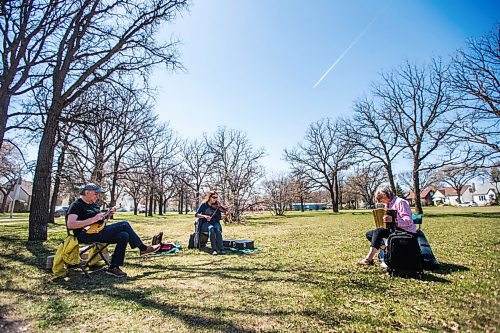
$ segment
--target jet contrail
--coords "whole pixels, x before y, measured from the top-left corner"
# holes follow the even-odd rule
[[[358,41],[368,30],[373,23],[378,19],[382,13],[382,12],[374,18],[364,29],[355,39],[339,57],[333,64],[323,75],[316,83],[313,87],[313,89],[317,86],[340,61],[349,51]]]

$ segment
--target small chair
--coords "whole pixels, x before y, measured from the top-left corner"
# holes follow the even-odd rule
[[[103,252],[111,244],[109,243],[91,242],[93,243],[81,244],[79,245],[86,245],[79,251],[80,259],[85,254],[89,252],[92,249],[96,249],[91,257],[86,260],[80,260],[78,266],[83,272],[87,278],[90,278],[90,273],[96,272],[104,269],[109,267],[110,265],[108,258],[104,256]],[[103,261],[107,264],[96,270],[90,271],[90,264],[96,256],[100,256]],[[71,237],[70,229],[68,229],[67,222],[68,217],[66,213],[65,220],[67,235]],[[73,232],[73,236],[75,236]]]

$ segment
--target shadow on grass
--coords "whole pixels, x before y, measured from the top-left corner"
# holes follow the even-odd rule
[[[468,267],[460,265],[440,262],[440,265],[438,269],[431,271],[438,274],[444,274],[444,275],[462,271],[467,271],[471,270]]]
[[[84,290],[89,293],[115,299],[120,302],[135,303],[145,308],[159,311],[165,316],[175,317],[183,322],[194,330],[200,330],[215,329],[220,332],[255,332],[255,328],[246,328],[230,321],[224,319],[223,312],[266,317],[306,316],[307,317],[322,318],[324,324],[330,327],[339,325],[340,321],[336,318],[324,314],[321,309],[315,310],[310,309],[297,311],[292,309],[280,310],[260,310],[251,307],[243,308],[234,307],[230,305],[226,306],[222,306],[208,307],[202,304],[198,305],[183,304],[179,306],[175,301],[157,300],[155,297],[157,287],[146,288],[131,290],[124,286],[132,281],[142,279],[158,272],[164,272],[164,268],[160,271],[145,273],[132,278],[120,279],[105,276],[93,283],[83,284],[74,281],[70,282],[62,280],[56,283],[61,287],[67,290],[74,291],[80,291]],[[176,293],[172,289],[171,296]]]
[[[40,242],[33,242],[27,241],[23,238],[16,236],[2,235],[0,238],[0,244],[8,244],[13,246],[12,252],[9,254],[0,253],[0,257],[6,258],[6,259],[20,262],[37,268],[45,271],[46,257],[50,254],[54,254],[51,252],[54,252],[52,248],[48,248],[44,243]],[[24,247],[34,256],[31,257],[21,254],[14,249]]]
[[[105,284],[106,287],[92,290],[92,293],[112,298],[120,302],[132,302],[140,305],[145,308],[152,309],[159,311],[164,315],[175,317],[194,329],[216,329],[221,332],[239,332],[246,333],[254,332],[254,330],[246,329],[222,318],[217,314],[221,311],[232,310],[224,308],[207,309],[204,305],[196,306],[191,306],[183,305],[182,307],[177,304],[169,304],[165,302],[161,302],[153,299],[155,291],[154,289],[150,289],[132,290],[120,288],[120,285],[128,283],[132,280],[136,279],[142,279],[146,276],[155,273],[151,272],[140,275],[135,278],[120,279],[112,278],[106,279],[105,283],[100,282],[99,286]],[[73,291],[82,289],[82,285],[69,284],[65,281],[61,280],[60,287]],[[191,310],[198,310],[201,314],[193,314]]]

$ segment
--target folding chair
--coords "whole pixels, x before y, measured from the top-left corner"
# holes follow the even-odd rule
[[[91,257],[86,260],[80,260],[78,266],[83,272],[87,278],[90,278],[90,274],[104,269],[109,267],[110,265],[108,258],[104,256],[103,251],[111,244],[109,243],[92,242],[92,243],[79,244],[82,245],[87,245],[78,251],[81,259],[83,254],[87,254],[91,249],[96,249]],[[103,261],[107,264],[97,270],[90,271],[90,264],[96,256],[100,256]],[[68,216],[66,213],[65,217],[65,221],[67,234],[69,236],[71,235],[70,230],[67,225]],[[73,236],[75,236],[73,232]]]

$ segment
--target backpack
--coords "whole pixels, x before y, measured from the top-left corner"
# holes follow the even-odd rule
[[[423,274],[422,262],[420,250],[416,235],[406,232],[397,230],[389,235],[384,255],[384,261],[388,268],[389,275],[394,276],[412,276],[422,278]]]

